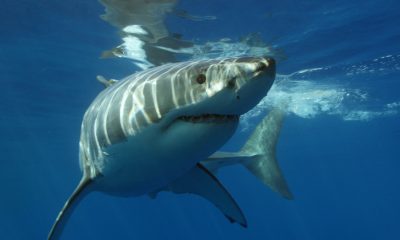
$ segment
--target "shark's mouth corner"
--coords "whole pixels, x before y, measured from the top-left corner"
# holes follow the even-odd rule
[[[231,115],[213,114],[201,114],[203,115],[187,116],[181,116],[177,118],[177,120],[194,123],[224,123],[228,122],[237,121],[239,120],[239,116],[237,115]]]

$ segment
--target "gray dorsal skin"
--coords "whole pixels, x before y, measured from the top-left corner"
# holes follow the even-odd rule
[[[214,172],[223,167],[235,164],[242,164],[254,175],[266,185],[282,196],[288,199],[293,199],[293,195],[290,191],[288,186],[276,159],[276,147],[284,116],[284,112],[277,108],[271,111],[257,126],[245,144],[239,152],[217,152],[201,163],[212,172]]]
[[[84,177],[59,214],[47,239],[54,239],[60,236],[67,220],[81,199],[90,191],[99,191],[112,195],[124,197],[137,196],[152,193],[167,186],[172,187],[177,192],[195,193],[211,201],[231,220],[245,226],[246,222],[242,213],[234,200],[214,176],[202,167],[194,168],[202,161],[220,149],[230,138],[236,130],[240,116],[255,106],[267,93],[275,79],[275,62],[272,58],[252,57],[241,57],[209,60],[193,61],[164,65],[133,74],[119,81],[108,81],[101,77],[99,79],[106,87],[96,98],[89,107],[84,116],[81,129],[79,160]],[[181,178],[187,180],[183,186]]]

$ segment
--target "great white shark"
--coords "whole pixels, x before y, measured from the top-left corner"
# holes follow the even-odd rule
[[[79,149],[80,166],[83,173],[82,179],[58,215],[48,235],[48,239],[59,238],[67,220],[78,203],[90,192],[97,191],[112,195],[127,197],[147,194],[151,197],[155,197],[159,191],[170,191],[176,193],[190,193],[199,195],[210,201],[232,222],[236,222],[245,227],[247,226],[246,220],[237,203],[215,176],[218,169],[224,166],[238,163],[242,164],[264,183],[288,199],[292,197],[275,158],[275,147],[283,117],[282,111],[273,110],[256,128],[243,148],[238,153],[217,152],[232,136],[237,128],[240,116],[254,107],[268,92],[275,79],[275,60],[267,57],[239,57],[213,60],[202,60],[168,64],[142,71],[129,76],[119,81],[98,78],[108,87],[98,95],[86,111],[82,122]]]

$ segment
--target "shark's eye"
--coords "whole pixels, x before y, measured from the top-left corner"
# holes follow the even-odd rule
[[[196,79],[197,83],[201,84],[205,83],[206,80],[206,76],[203,74],[199,74]]]

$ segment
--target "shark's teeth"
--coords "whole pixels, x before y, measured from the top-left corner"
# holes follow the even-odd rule
[[[229,121],[238,120],[239,118],[239,116],[235,115],[230,115],[212,114],[202,114],[204,115],[190,116],[184,116],[178,117],[178,119],[183,121],[196,123],[203,122],[225,122]]]

